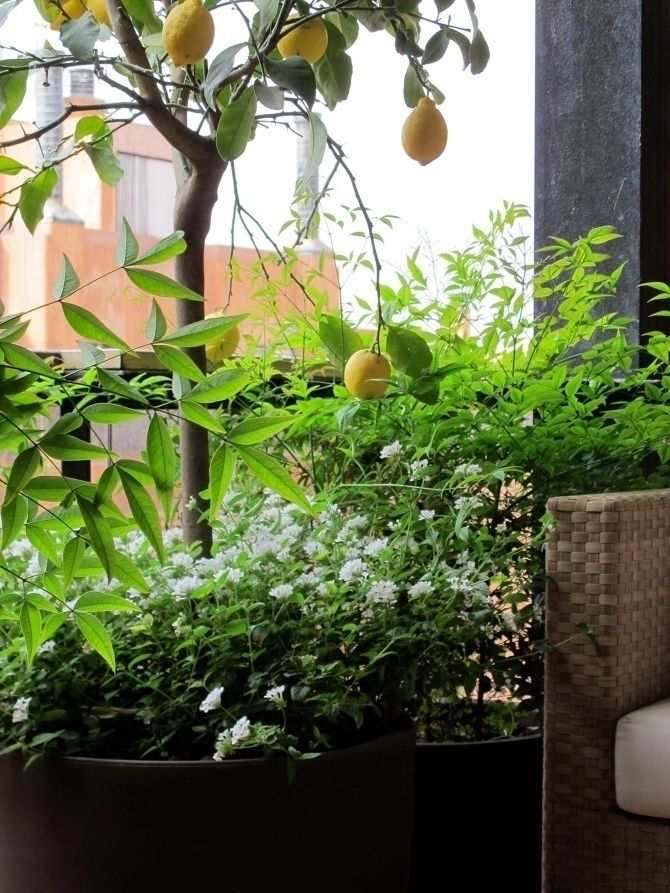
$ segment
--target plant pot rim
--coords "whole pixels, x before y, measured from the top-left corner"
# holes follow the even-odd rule
[[[417,741],[417,747],[426,748],[461,747],[486,746],[489,745],[505,745],[514,743],[527,741],[534,742],[543,738],[542,731],[528,735],[514,736],[505,736],[482,740],[460,741],[430,742],[425,742]]]
[[[95,766],[109,768],[125,768],[131,770],[164,770],[171,767],[186,769],[193,771],[222,771],[233,768],[266,766],[273,763],[282,764],[282,758],[278,756],[246,758],[229,758],[218,761],[212,759],[198,760],[149,760],[77,756],[46,756],[47,759],[74,766]],[[322,764],[342,756],[356,756],[374,752],[393,742],[399,742],[416,734],[413,726],[379,735],[368,741],[349,747],[320,752],[318,762]]]

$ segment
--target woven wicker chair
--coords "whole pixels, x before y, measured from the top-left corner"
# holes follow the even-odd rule
[[[619,811],[615,801],[613,757],[615,725],[620,716],[670,694],[670,490],[633,493],[555,498],[548,504],[557,524],[547,548],[547,636],[554,644],[574,635],[578,623],[586,623],[595,630],[598,640],[597,648],[584,635],[571,640],[547,656],[545,743],[543,892],[555,893],[670,893],[670,821],[643,818]],[[662,778],[658,784],[670,784],[670,778]]]

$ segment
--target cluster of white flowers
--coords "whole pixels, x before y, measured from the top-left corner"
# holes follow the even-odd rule
[[[418,597],[418,596],[431,594],[434,590],[433,584],[427,580],[421,580],[409,587],[408,594],[412,597]]]
[[[354,515],[347,519],[342,526],[337,536],[337,541],[342,542],[346,540],[356,531],[368,526],[369,522],[365,516],[361,515]]]
[[[17,559],[26,559],[36,551],[27,538],[22,538],[14,541],[4,549],[4,555],[6,558]]]
[[[219,686],[210,691],[200,705],[199,710],[204,713],[207,713],[220,707],[222,695],[224,691],[224,686]]]
[[[281,584],[274,587],[269,590],[269,595],[274,598],[278,599],[282,599],[290,597],[294,591],[293,585],[287,583],[285,584]]]
[[[173,621],[171,625],[173,629],[176,636],[180,636],[184,635],[189,628],[186,619],[182,613],[177,618],[177,619]]]
[[[170,561],[173,567],[178,568],[191,568],[195,563],[192,555],[187,552],[175,552],[170,557]]]
[[[345,562],[339,572],[339,579],[343,582],[352,582],[365,578],[369,572],[366,564],[361,558],[355,558]]]
[[[216,760],[221,760],[223,756],[222,751],[226,745],[230,744],[234,746],[250,738],[251,734],[251,723],[247,716],[243,716],[234,724],[232,728],[227,729],[218,735],[217,742],[217,748],[213,758]]]
[[[264,696],[265,699],[273,703],[278,704],[283,703],[285,697],[283,697],[286,686],[282,684],[280,685],[274,686],[267,690]]]
[[[458,512],[462,510],[466,512],[480,507],[482,503],[481,499],[477,496],[463,496],[455,498],[454,502],[454,506]]]
[[[372,602],[376,604],[393,604],[397,598],[397,585],[391,581],[387,580],[381,580],[372,583],[367,592],[367,598]]]
[[[401,454],[402,450],[402,446],[400,442],[396,440],[392,443],[384,446],[380,452],[380,459],[385,460]]]
[[[419,513],[419,518],[422,520],[430,522],[430,521],[434,520],[436,513],[434,510],[426,509],[422,509]]]
[[[424,476],[424,473],[428,466],[428,460],[424,458],[422,459],[416,460],[410,463],[409,470],[409,474],[410,480],[417,480]]]
[[[480,474],[482,470],[481,466],[474,464],[459,464],[454,470],[454,474],[459,474],[464,476],[468,476]]]
[[[364,552],[368,557],[377,557],[388,545],[388,538],[384,537],[382,538],[376,538],[370,539],[364,547]]]
[[[12,723],[20,723],[26,721],[29,717],[29,706],[32,699],[31,697],[19,697],[16,701],[13,707],[12,718]]]
[[[180,578],[172,581],[170,585],[171,589],[176,601],[182,601],[195,592],[204,582],[202,577],[192,574]]]
[[[50,639],[41,644],[37,649],[37,654],[41,655],[47,653],[53,652],[56,644],[54,639]]]

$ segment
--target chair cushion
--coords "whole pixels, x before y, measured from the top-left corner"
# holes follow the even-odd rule
[[[617,725],[615,747],[615,779],[617,804],[622,809],[635,814],[661,818],[670,818],[670,697],[622,716]]]

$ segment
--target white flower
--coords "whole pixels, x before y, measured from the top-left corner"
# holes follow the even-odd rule
[[[32,697],[26,698],[18,698],[13,706],[12,721],[14,723],[19,723],[27,720],[29,716],[28,710]]]
[[[316,590],[319,596],[324,597],[328,595],[328,587],[326,583],[320,583]]]
[[[455,499],[454,506],[458,512],[462,509],[466,511],[477,508],[482,504],[480,498],[476,496],[463,496]]]
[[[424,458],[411,462],[409,467],[410,471],[410,479],[414,480],[418,479],[423,476],[422,473],[428,466],[428,460]]]
[[[244,575],[241,569],[237,568],[230,568],[227,573],[227,579],[229,582],[236,583],[240,582]]]
[[[479,474],[482,470],[480,466],[476,464],[461,464],[454,469],[454,474],[460,474],[466,476]]]
[[[194,592],[203,582],[201,578],[197,576],[192,575],[185,576],[177,580],[172,581],[170,585],[176,601],[181,601]]]
[[[308,556],[313,557],[316,553],[321,551],[324,547],[317,540],[311,539],[304,542],[302,547],[305,552]]]
[[[380,458],[383,460],[388,459],[400,454],[402,451],[402,445],[397,440],[392,443],[388,445],[384,446],[380,452]]]
[[[286,685],[279,685],[270,688],[266,692],[264,696],[265,699],[277,704],[284,701],[283,694],[285,690]]]
[[[37,649],[37,654],[42,654],[46,653],[53,652],[55,648],[55,641],[52,639],[46,641],[41,645]]]
[[[187,502],[186,501],[185,508],[191,512],[197,508],[197,502],[195,496],[191,496]]]
[[[314,570],[302,573],[297,579],[296,582],[300,585],[316,585],[321,582],[321,575]]]
[[[173,629],[176,636],[180,636],[183,635],[187,628],[186,618],[181,613],[178,617],[171,625]]]
[[[368,575],[368,571],[367,566],[364,561],[358,558],[346,562],[339,571],[339,579],[344,582],[352,582],[358,579],[361,579]]]
[[[279,599],[288,598],[293,594],[294,590],[293,586],[290,584],[281,584],[270,589],[269,594],[271,597]]]
[[[220,686],[213,689],[200,704],[199,710],[202,712],[207,713],[221,706],[221,697],[224,690],[224,686]]]
[[[421,520],[432,521],[435,517],[436,512],[434,510],[424,509],[420,511],[419,516]]]
[[[371,557],[374,557],[378,555],[385,549],[388,544],[388,539],[384,537],[385,538],[379,538],[371,539],[367,544],[364,549],[365,554]]]
[[[391,581],[385,580],[373,582],[367,593],[368,599],[375,603],[382,603],[391,604],[396,601],[397,585]]]
[[[190,567],[195,563],[193,558],[188,552],[177,552],[171,556],[171,560],[172,566],[176,568],[179,567],[186,568]]]
[[[430,594],[434,591],[434,585],[429,581],[425,580],[421,580],[411,586],[408,591],[409,595],[413,597]]]
[[[359,515],[355,515],[346,520],[341,529],[337,537],[337,541],[340,542],[344,541],[352,532],[367,526],[368,520],[363,516]]]
[[[250,720],[245,716],[243,716],[235,723],[231,730],[231,741],[233,745],[248,739],[251,733],[250,728]]]
[[[289,540],[294,541],[299,537],[301,533],[301,529],[299,525],[293,523],[286,527],[282,529],[282,537]]]
[[[164,543],[167,547],[183,542],[183,530],[179,527],[172,527],[164,532],[163,537]]]

